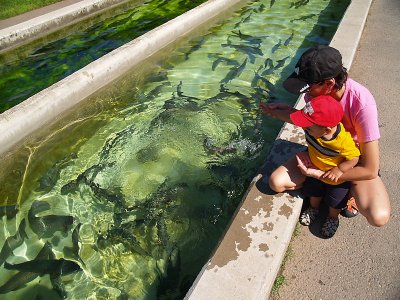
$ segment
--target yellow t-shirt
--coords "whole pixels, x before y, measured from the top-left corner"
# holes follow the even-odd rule
[[[313,137],[306,132],[306,139],[308,146],[308,153],[313,164],[322,171],[327,171],[338,165],[346,160],[350,160],[356,157],[360,156],[360,152],[355,143],[350,133],[346,131],[341,122],[331,140],[327,140],[322,137],[318,138]],[[338,184],[331,181],[324,181],[330,184]]]

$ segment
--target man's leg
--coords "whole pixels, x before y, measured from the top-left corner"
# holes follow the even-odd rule
[[[298,163],[296,157],[296,155],[288,160],[274,171],[269,178],[269,182],[270,188],[276,192],[282,192],[286,190],[295,190],[301,188],[306,177],[301,173],[298,167]]]
[[[354,197],[355,197],[358,208],[361,214],[366,217],[366,218],[371,225],[379,227],[385,225],[389,221],[390,213],[390,204],[389,197],[384,184],[381,178],[377,176],[377,178],[370,180],[357,181],[353,181],[351,192]]]

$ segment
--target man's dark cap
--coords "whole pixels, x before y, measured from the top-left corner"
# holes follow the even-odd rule
[[[329,79],[334,78],[343,71],[342,56],[338,50],[329,46],[323,45],[319,45],[309,49],[303,53],[295,67],[295,71],[283,82],[283,87],[290,92],[294,94],[299,94],[307,90],[310,85],[314,83],[319,83]]]

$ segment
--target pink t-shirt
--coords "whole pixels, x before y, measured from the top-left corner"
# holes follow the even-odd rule
[[[346,130],[350,132],[353,138],[356,143],[373,141],[379,139],[380,137],[378,122],[377,106],[374,98],[367,88],[358,83],[350,78],[348,78],[345,84],[345,91],[340,102],[344,111],[344,115],[342,122]],[[312,98],[305,94],[305,101],[308,102]]]
[[[346,88],[341,100],[340,101],[344,111],[344,115],[342,122],[346,130],[350,132],[353,138],[357,143],[378,140],[380,137],[380,133],[378,123],[378,116],[376,103],[374,98],[367,88],[353,80],[348,78],[346,82]]]

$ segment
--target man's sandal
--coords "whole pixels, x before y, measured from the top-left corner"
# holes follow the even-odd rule
[[[356,202],[354,197],[351,197],[347,202],[347,203],[346,207],[342,209],[341,214],[341,215],[345,217],[350,218],[357,216],[359,212]]]

